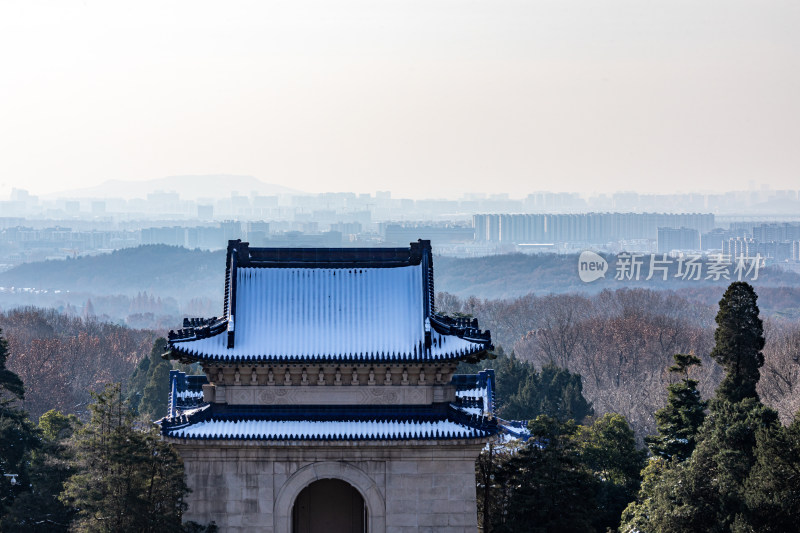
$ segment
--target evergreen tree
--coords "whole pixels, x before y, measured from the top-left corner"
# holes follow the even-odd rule
[[[754,462],[755,435],[758,431],[776,427],[777,414],[753,398],[736,403],[724,401],[716,402],[716,409],[710,413],[698,434],[698,444],[688,461],[680,462],[674,457],[670,462],[660,457],[653,459],[643,473],[645,479],[637,502],[626,509],[622,518],[622,531],[654,531],[666,533],[699,532],[722,533],[754,531],[746,496],[746,482]]]
[[[597,509],[594,515],[593,524],[597,531],[605,531],[610,528],[615,530],[619,524],[621,512],[635,498],[640,486],[641,472],[644,467],[647,453],[637,448],[634,432],[624,416],[608,412],[589,426],[579,426],[574,438],[578,444],[581,460],[594,475],[597,482]]]
[[[5,367],[8,357],[8,345],[0,329],[0,520],[4,517],[16,497],[23,492],[28,490],[30,485],[27,464],[31,451],[39,446],[39,437],[35,429],[28,419],[26,414],[17,404],[24,399],[24,386],[22,380],[13,372]]]
[[[182,514],[185,508],[183,498],[188,490],[184,481],[182,463],[170,445],[161,441],[159,433],[155,427],[145,431],[134,429],[134,416],[122,400],[119,385],[109,385],[102,394],[95,395],[96,402],[90,406],[92,420],[77,432],[72,444],[77,472],[66,481],[61,499],[79,511],[71,529],[82,532],[155,532],[180,530]]]
[[[147,385],[144,390],[142,395],[142,399],[139,405],[139,413],[143,416],[150,420],[157,420],[167,415],[170,389],[169,373],[171,369],[171,365],[165,361],[161,361],[155,368],[151,367],[153,370],[150,374]]]
[[[542,414],[557,418],[563,422],[570,420],[581,421],[593,413],[591,405],[582,394],[582,382],[579,374],[575,374],[551,364],[545,365],[539,373],[530,363],[517,359],[513,352],[506,356],[501,347],[491,358],[474,364],[460,363],[457,373],[475,373],[487,368],[495,369],[495,384],[496,410],[499,415],[508,419],[531,420]]]
[[[127,398],[132,409],[140,415],[151,420],[155,420],[166,416],[170,392],[169,373],[172,368],[172,364],[161,357],[167,348],[167,341],[163,338],[157,338],[154,342],[150,355],[142,360],[136,368],[129,382]]]
[[[756,390],[763,358],[761,353],[764,343],[762,323],[758,316],[757,297],[751,286],[745,283],[735,282],[729,286],[720,302],[715,335],[716,344],[710,355],[725,369],[726,374],[710,405],[710,410],[696,435],[696,445],[689,458],[681,462],[681,449],[673,453],[671,461],[656,458],[645,471],[645,481],[637,502],[628,507],[623,515],[623,531],[642,531],[677,532],[690,531],[719,533],[755,531],[757,516],[749,506],[755,501],[750,487],[755,481],[748,481],[755,463],[756,434],[774,434],[778,430],[777,413],[760,403]],[[676,367],[688,368],[689,359],[676,360]],[[698,417],[695,399],[690,396],[686,398]],[[668,412],[661,419],[667,422],[679,420]]]
[[[30,476],[31,489],[17,497],[9,512],[2,522],[0,530],[5,531],[40,533],[49,533],[66,532],[75,513],[74,509],[66,505],[58,499],[64,483],[74,472],[70,460],[67,442],[80,423],[74,415],[66,416],[52,409],[40,417],[39,428],[43,437],[41,447],[33,452],[30,463]]]
[[[141,401],[144,390],[148,382],[148,373],[153,355],[151,350],[151,354],[147,357],[142,358],[135,368],[127,384],[127,389],[126,400],[133,411],[138,413],[138,408]]]
[[[503,508],[496,510],[492,518],[492,532],[520,532],[542,533],[556,531],[567,533],[595,531],[593,524],[596,512],[597,479],[581,460],[576,439],[572,438],[577,429],[573,422],[561,423],[557,419],[541,415],[530,423],[532,437],[524,448],[501,466],[497,473],[498,484],[505,488],[506,496],[503,500]]]
[[[689,499],[683,503],[692,511],[684,513],[690,526],[703,528],[707,531],[735,531],[749,523],[745,493],[745,483],[755,462],[756,432],[777,426],[777,413],[751,397],[740,402],[714,401],[712,410],[699,435],[698,444],[680,480],[693,489],[687,495]]]
[[[534,369],[529,371],[525,380],[518,384],[518,389],[504,406],[500,414],[505,418],[512,419],[533,419],[542,414],[555,418],[562,422],[570,420],[581,421],[593,412],[590,403],[582,396],[582,387],[581,376],[557,367],[552,364],[546,364],[539,373]]]
[[[697,381],[689,378],[689,371],[690,367],[701,364],[700,359],[694,355],[686,354],[674,354],[675,364],[669,368],[670,372],[683,375],[682,381],[668,385],[668,395],[667,406],[655,412],[658,429],[658,435],[645,437],[645,439],[653,455],[670,459],[675,456],[678,461],[686,460],[691,454],[696,444],[696,435],[705,418],[705,409],[708,403],[701,399],[697,386]]]
[[[763,324],[759,316],[759,309],[756,303],[757,296],[752,286],[744,282],[734,282],[729,286],[719,303],[719,310],[716,317],[715,346],[710,355],[727,372],[717,391],[717,397],[732,402],[737,402],[747,398],[757,398],[756,386],[760,377],[759,368],[764,364],[764,357],[761,351],[766,343],[763,334]]]
[[[74,415],[65,415],[53,409],[43,414],[39,420],[39,428],[42,432],[43,436],[48,439],[54,441],[61,441],[71,437],[75,430],[80,424],[78,418]]]
[[[495,374],[496,388],[495,392],[499,404],[498,406],[501,410],[503,406],[511,397],[518,392],[521,386],[526,380],[530,373],[535,371],[532,365],[517,358],[513,351],[507,356],[501,347],[498,351],[492,365],[485,368],[495,368]]]
[[[745,499],[750,512],[752,526],[757,531],[767,533],[792,531],[800,526],[800,411],[795,416],[793,423],[787,428],[777,424],[762,429],[756,436],[755,462],[745,485]]]

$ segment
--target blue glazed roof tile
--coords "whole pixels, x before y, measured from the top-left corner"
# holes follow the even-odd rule
[[[290,249],[249,248],[247,243],[232,240],[228,249],[223,317],[207,319],[185,319],[183,329],[170,332],[170,348],[178,359],[231,362],[396,362],[456,360],[478,356],[491,348],[490,334],[479,330],[476,320],[456,319],[434,313],[432,260],[429,241],[421,241],[406,249]]]

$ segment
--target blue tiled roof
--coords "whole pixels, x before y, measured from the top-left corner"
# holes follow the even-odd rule
[[[227,440],[302,441],[342,440],[353,441],[380,440],[441,440],[486,438],[498,433],[497,423],[483,416],[470,416],[446,404],[428,406],[228,406],[213,404],[186,415],[161,421],[162,433],[167,437],[183,439]]]
[[[492,415],[494,410],[494,401],[495,377],[493,369],[487,369],[475,374],[457,374],[452,377],[451,384],[455,385],[456,389],[456,399],[454,406],[466,412],[471,413],[479,412],[488,415]]]
[[[180,330],[170,332],[169,345],[174,358],[189,361],[206,361],[278,363],[341,362],[408,362],[462,360],[479,360],[491,346],[490,333],[479,330],[476,319],[453,318],[436,313],[434,304],[433,260],[429,241],[420,241],[407,248],[363,249],[287,249],[253,248],[241,241],[230,241],[225,272],[225,303],[222,316],[208,319],[187,319]]]
[[[169,416],[175,416],[186,410],[193,409],[206,405],[203,400],[202,386],[208,383],[206,375],[188,375],[177,370],[170,370]]]
[[[493,416],[494,396],[494,370],[488,369],[472,375],[454,375],[451,383],[456,386],[456,400],[452,405],[438,404],[423,406],[388,405],[382,406],[300,406],[294,405],[272,406],[216,404],[212,406],[202,401],[202,386],[208,382],[205,375],[188,375],[176,370],[170,371],[170,415],[161,421],[164,436],[189,439],[302,440],[306,441],[327,440],[432,440],[466,438],[482,438],[499,433],[524,440],[528,439],[527,421],[507,421]]]

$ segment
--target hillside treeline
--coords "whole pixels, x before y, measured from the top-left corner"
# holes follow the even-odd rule
[[[657,429],[654,414],[666,401],[666,388],[674,379],[668,371],[675,353],[693,353],[700,358],[702,365],[692,368],[692,377],[698,381],[698,390],[707,398],[717,387],[722,377],[721,368],[708,357],[714,344],[716,306],[704,305],[673,292],[641,289],[624,289],[604,292],[591,296],[570,294],[539,296],[532,295],[506,300],[462,299],[444,292],[437,295],[437,308],[441,311],[476,316],[482,328],[491,329],[494,343],[539,368],[552,364],[582,376],[584,395],[592,404],[598,417],[608,413],[623,414],[634,428],[639,442]],[[765,360],[758,392],[765,402],[776,409],[784,422],[790,421],[800,406],[800,321],[772,317],[765,324],[766,345],[764,349]]]
[[[556,532],[682,533],[687,532],[751,533],[796,531],[800,513],[800,410],[782,424],[776,411],[763,403],[759,389],[765,375],[765,330],[752,286],[745,283],[732,283],[720,299],[709,357],[722,375],[711,394],[700,394],[695,370],[708,364],[692,353],[675,353],[670,359],[670,384],[666,387],[667,399],[655,413],[656,427],[645,438],[647,452],[635,444],[634,433],[623,416],[609,413],[594,418],[563,420],[557,405],[575,394],[551,394],[550,411],[539,415],[527,424],[531,437],[524,443],[499,441],[483,450],[476,466],[480,522],[485,533]],[[531,364],[498,356],[498,395],[508,367]],[[785,342],[796,344],[796,329],[789,329],[775,336],[776,353]],[[611,308],[607,319],[626,318],[626,312]],[[541,373],[532,370],[532,376],[543,376],[552,363],[548,362]],[[641,344],[640,339],[616,340]],[[638,319],[653,319],[640,314]]]
[[[101,391],[106,384],[126,381],[139,361],[150,353],[156,335],[152,331],[131,329],[126,327],[68,315],[52,310],[22,308],[0,314],[0,328],[8,343],[8,368],[21,377],[27,389],[22,407],[35,419],[53,408],[65,414],[85,415],[93,391]]]
[[[96,256],[24,264],[0,274],[0,310],[25,305],[67,309],[70,305],[80,310],[90,298],[98,316],[106,315],[111,321],[126,321],[134,327],[160,328],[172,318],[182,319],[180,315],[211,316],[221,312],[224,286],[225,255],[223,251],[210,252],[163,245],[146,245]],[[727,285],[736,275],[731,271],[731,279],[685,280],[676,276],[677,262],[673,261],[667,280],[656,279],[646,280],[648,268],[642,268],[640,280],[615,280],[615,256],[607,255],[610,270],[605,277],[590,283],[583,283],[578,276],[578,254],[504,254],[470,258],[435,256],[434,261],[436,289],[464,298],[475,297],[493,299],[516,298],[527,294],[570,293],[596,294],[604,290],[640,288],[677,291],[688,299],[709,306],[715,305]],[[779,312],[800,318],[800,274],[773,265],[759,270],[757,281],[747,277],[759,291],[760,308],[765,317]],[[161,305],[143,305],[135,300],[143,292],[161,299]]]

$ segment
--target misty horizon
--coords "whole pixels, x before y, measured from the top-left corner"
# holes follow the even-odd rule
[[[585,0],[555,3],[503,2],[327,2],[310,0],[286,3],[137,2],[127,9],[96,1],[4,3],[0,8],[0,62],[6,82],[0,86],[0,198],[16,186],[42,196],[67,188],[93,187],[109,179],[129,180],[216,172],[257,176],[264,181],[307,192],[389,190],[399,198],[451,198],[467,191],[523,197],[529,192],[552,189],[579,193],[707,191],[796,188],[800,171],[800,52],[800,4],[784,1],[757,3],[746,1],[673,2],[649,5],[619,0],[599,4]]]
[[[6,191],[0,190],[0,201],[9,200],[13,191],[23,191],[44,200],[75,198],[94,199],[112,198],[133,199],[144,199],[149,193],[176,193],[183,199],[195,200],[202,199],[218,199],[236,195],[251,196],[255,194],[265,194],[273,196],[310,196],[332,194],[374,195],[378,193],[388,193],[393,198],[409,198],[415,200],[442,200],[455,201],[467,199],[501,199],[522,200],[536,194],[569,194],[585,199],[631,194],[646,196],[700,195],[794,193],[795,200],[800,192],[800,187],[791,187],[784,189],[776,189],[767,184],[749,183],[746,189],[693,189],[664,192],[645,192],[635,189],[625,189],[602,191],[576,191],[553,189],[533,189],[516,195],[500,190],[486,192],[464,189],[447,196],[430,196],[423,194],[404,196],[398,194],[390,188],[376,189],[368,191],[334,190],[305,191],[266,181],[251,175],[217,174],[199,174],[195,175],[176,175],[157,178],[136,180],[109,179],[95,185],[62,189],[45,193],[29,189],[21,185],[12,187]],[[229,189],[216,188],[198,189],[198,185],[207,186],[229,179],[242,180]],[[122,192],[109,194],[105,191],[115,188]]]

